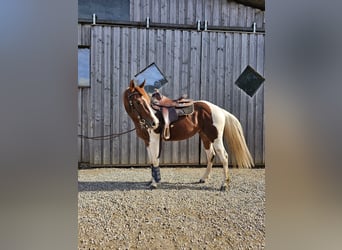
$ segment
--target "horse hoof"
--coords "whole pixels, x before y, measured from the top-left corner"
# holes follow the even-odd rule
[[[157,184],[153,184],[153,183],[148,187],[152,190],[157,189]]]
[[[147,184],[147,186],[150,186],[152,183],[152,181],[149,181]]]
[[[199,182],[200,183],[204,183],[207,182],[203,179],[200,179]]]
[[[227,186],[221,186],[220,191],[226,191],[227,190]]]

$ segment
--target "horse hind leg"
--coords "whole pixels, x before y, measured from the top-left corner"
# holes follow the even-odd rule
[[[206,170],[204,174],[200,180],[199,183],[205,183],[210,177],[210,176],[212,169],[214,159],[215,155],[215,152],[213,148],[212,144],[210,144],[209,149],[207,149],[205,150],[207,158],[207,166]]]
[[[224,191],[227,190],[229,182],[228,163],[228,154],[225,149],[222,139],[216,139],[214,142],[214,147],[215,151],[219,157],[221,162],[223,166],[223,180],[220,191]]]

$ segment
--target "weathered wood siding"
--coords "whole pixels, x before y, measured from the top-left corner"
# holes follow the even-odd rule
[[[258,28],[264,28],[264,11],[226,0],[189,0],[185,1],[181,0],[130,0],[130,15],[131,21],[145,21],[146,17],[150,17],[151,22],[159,23],[182,24],[195,24],[199,20],[203,21],[207,19],[208,25],[223,26],[230,26],[251,27],[254,21],[256,23]]]
[[[122,94],[135,74],[154,61],[166,76],[169,82],[161,91],[171,97],[178,97],[182,94],[188,94],[190,98],[207,100],[224,108],[238,117],[244,129],[249,147],[256,163],[264,164],[263,87],[259,89],[255,96],[251,98],[235,86],[234,82],[248,64],[255,68],[260,74],[264,75],[264,34],[235,33],[229,32],[206,32],[133,28],[104,26],[91,26],[90,42],[91,46],[91,88],[79,89],[79,133],[90,136],[97,136],[126,131],[134,127],[124,109],[122,101]],[[101,165],[143,165],[148,163],[146,151],[143,141],[137,138],[135,132],[114,139],[105,141],[95,141],[84,139],[79,139],[80,161]],[[180,142],[164,142],[161,164],[192,164],[205,163],[204,153],[198,135],[189,140]],[[85,34],[79,42],[83,43],[87,39]],[[78,27],[81,33],[84,28]]]
[[[91,121],[90,110],[91,112],[90,103],[90,98],[91,92],[90,94],[91,88],[78,88],[78,135],[88,135],[90,132],[90,125]],[[91,25],[82,25],[78,24],[78,46],[89,46],[90,48],[91,42]],[[90,162],[90,148],[89,141],[84,139],[78,138],[79,162]]]
[[[222,33],[218,32],[202,32],[202,53],[201,76],[201,98],[209,101],[227,110],[238,118],[242,125],[248,146],[256,164],[264,164],[264,97],[263,84],[252,98],[239,89],[235,84],[236,80],[248,64],[264,76],[264,35],[260,34],[229,32]],[[203,149],[201,155],[201,163],[205,163],[206,159]],[[219,162],[217,158],[216,162]]]

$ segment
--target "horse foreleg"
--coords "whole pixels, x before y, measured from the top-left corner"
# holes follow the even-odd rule
[[[212,169],[214,159],[215,155],[215,152],[212,146],[212,144],[211,143],[209,149],[207,149],[205,150],[207,158],[207,166],[206,170],[204,174],[200,180],[199,182],[201,183],[205,183],[210,177],[210,176]]]
[[[159,144],[160,136],[160,135],[153,132],[151,132],[150,135],[150,142],[148,147],[147,148],[148,153],[150,162],[151,162],[151,172],[152,178],[150,184],[150,188],[154,189],[157,188],[161,180],[160,170],[159,163],[159,150],[160,142]]]

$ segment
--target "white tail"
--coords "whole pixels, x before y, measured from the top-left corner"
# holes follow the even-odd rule
[[[252,157],[247,146],[241,125],[237,118],[233,115],[225,111],[225,122],[224,135],[225,139],[229,146],[229,150],[232,154],[233,158],[233,163],[242,168],[250,168],[254,165]]]

